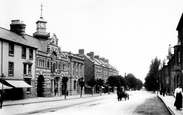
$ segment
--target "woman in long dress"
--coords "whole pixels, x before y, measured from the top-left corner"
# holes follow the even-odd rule
[[[176,89],[175,90],[174,97],[175,95],[175,101],[174,106],[178,109],[176,110],[180,110],[181,107],[182,109],[182,87],[181,89],[179,84],[178,84]]]

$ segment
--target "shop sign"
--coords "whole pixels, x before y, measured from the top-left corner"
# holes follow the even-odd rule
[[[63,71],[59,69],[56,69],[55,72],[56,75],[67,76],[68,75],[68,71]]]

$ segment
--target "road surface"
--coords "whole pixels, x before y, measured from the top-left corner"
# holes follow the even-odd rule
[[[144,91],[132,91],[128,92],[130,94],[130,98],[131,99],[127,100],[118,101],[117,98],[116,94],[103,94],[102,96],[98,96],[87,98],[81,98],[70,100],[58,101],[52,102],[38,103],[34,104],[22,105],[11,106],[3,108],[3,112],[5,112],[1,114],[9,115],[13,114],[26,115],[24,114],[40,115],[170,115],[170,114],[164,105],[155,93]]]

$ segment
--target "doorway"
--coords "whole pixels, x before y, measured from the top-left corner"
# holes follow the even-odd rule
[[[44,95],[43,96],[44,90],[44,86],[43,88],[44,80],[44,76],[40,75],[37,80],[37,96],[39,97],[43,97]]]

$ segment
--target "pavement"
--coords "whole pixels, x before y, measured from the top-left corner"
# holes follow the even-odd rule
[[[164,95],[157,94],[157,95],[162,101],[165,105],[172,115],[183,115],[183,108],[180,109],[182,110],[177,110],[175,106],[174,107],[175,97],[172,95],[168,95],[162,96]]]
[[[50,97],[43,97],[29,98],[17,100],[11,100],[5,101],[3,102],[3,106],[7,106],[20,105],[24,105],[34,103],[41,103],[53,101],[71,100],[72,99],[85,98],[97,96],[102,96],[99,94],[94,94],[93,96],[90,94],[82,94],[82,98],[80,95],[72,95],[66,96],[66,99],[64,95],[60,96]],[[101,94],[104,95],[106,94]]]

